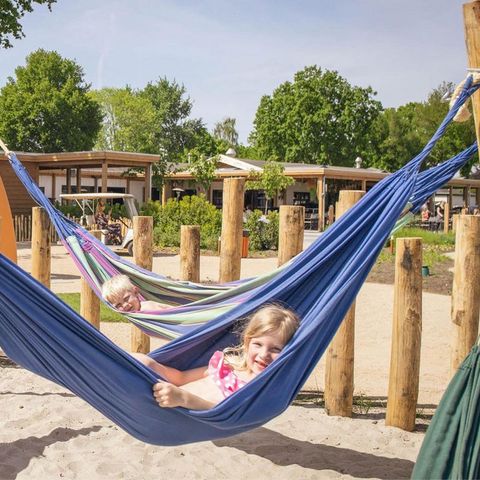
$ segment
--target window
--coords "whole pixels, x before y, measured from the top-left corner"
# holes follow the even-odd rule
[[[212,204],[218,208],[220,208],[222,207],[223,197],[223,190],[213,190],[212,193]]]

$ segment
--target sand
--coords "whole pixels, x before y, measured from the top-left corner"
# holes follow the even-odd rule
[[[311,401],[300,400],[283,414],[261,428],[221,441],[205,442],[177,447],[161,447],[144,444],[129,436],[87,404],[63,388],[17,367],[7,366],[0,367],[0,480],[57,478],[78,479],[210,479],[254,479],[381,478],[409,478],[425,432],[424,417],[428,417],[439,401],[449,379],[449,323],[450,297],[424,293],[421,371],[417,430],[412,433],[385,426],[384,413],[388,384],[393,294],[392,286],[366,283],[357,300],[355,355],[355,415],[352,419],[327,416],[322,408]],[[57,291],[79,291],[79,276],[61,247],[53,247],[52,290]],[[125,324],[102,324],[101,330],[123,348],[128,348],[130,327]],[[276,259],[244,259],[242,266],[242,276],[251,276],[275,267]],[[154,270],[176,277],[178,273],[179,256],[161,256],[155,258]],[[214,280],[218,274],[218,258],[202,257],[202,279]],[[319,393],[323,388],[324,366],[321,361],[304,388]],[[22,247],[19,251],[19,262],[28,272],[30,251]]]

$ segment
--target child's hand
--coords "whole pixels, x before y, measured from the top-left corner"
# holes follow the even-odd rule
[[[167,408],[171,408],[180,406],[184,406],[185,402],[184,399],[183,390],[167,382],[160,381],[153,386],[153,394],[155,399],[160,407]]]

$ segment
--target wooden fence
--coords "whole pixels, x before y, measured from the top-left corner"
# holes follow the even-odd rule
[[[27,242],[31,241],[32,235],[32,219],[31,215],[20,214],[22,215],[15,215],[13,219],[16,241],[19,242]],[[120,222],[122,239],[124,237],[128,229],[131,228],[132,222],[129,218],[122,218]],[[57,243],[59,239],[58,235],[53,225],[50,225],[49,237],[51,243]],[[79,218],[68,216],[69,219],[77,223],[81,222]],[[114,219],[111,223],[115,223]]]

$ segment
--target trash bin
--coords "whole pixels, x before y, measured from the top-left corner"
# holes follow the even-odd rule
[[[248,257],[249,241],[249,231],[244,229],[242,235],[242,253],[241,257],[243,258],[247,258]]]

